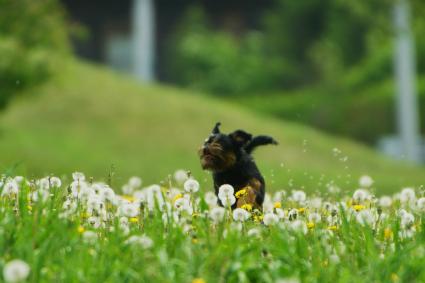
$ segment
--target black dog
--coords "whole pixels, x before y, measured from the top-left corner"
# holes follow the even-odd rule
[[[208,170],[212,171],[215,191],[218,196],[219,187],[224,184],[229,184],[233,186],[235,190],[235,194],[245,188],[245,196],[238,198],[236,203],[232,207],[232,209],[243,206],[245,204],[249,204],[254,208],[261,210],[264,199],[265,191],[265,182],[254,161],[251,154],[256,147],[269,144],[278,144],[272,137],[262,135],[253,137],[252,135],[242,130],[237,130],[228,135],[221,133],[219,129],[220,123],[216,123],[211,134],[205,141],[199,152],[202,168]],[[219,205],[223,205],[219,199]]]

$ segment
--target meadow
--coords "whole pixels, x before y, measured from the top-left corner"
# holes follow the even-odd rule
[[[357,179],[364,174],[372,174],[375,181],[377,194],[394,193],[403,186],[418,187],[425,184],[425,168],[388,159],[366,146],[340,137],[325,134],[315,129],[254,112],[235,103],[230,103],[198,93],[159,84],[141,84],[125,75],[115,73],[108,69],[71,59],[52,79],[42,86],[28,90],[10,104],[8,108],[0,114],[0,172],[36,178],[51,174],[62,176],[78,169],[102,181],[107,180],[110,171],[114,171],[114,186],[121,186],[132,175],[142,176],[147,183],[158,183],[166,181],[168,175],[178,168],[189,170],[207,188],[211,188],[211,177],[201,170],[197,150],[216,122],[221,120],[223,131],[228,132],[241,128],[253,134],[267,134],[275,138],[280,145],[264,147],[255,153],[257,163],[266,179],[268,190],[275,191],[282,189],[302,189],[308,192],[323,191],[331,184],[339,186],[350,192],[357,188]]]
[[[1,180],[0,243],[2,279],[11,282],[230,282],[425,282],[425,273],[423,266],[425,234],[424,226],[425,200],[423,191],[405,187],[393,195],[377,197],[373,194],[374,183],[371,177],[362,175],[358,184],[359,188],[352,194],[347,194],[334,187],[320,194],[306,194],[303,190],[279,191],[267,194],[263,212],[254,211],[248,206],[231,211],[230,207],[217,207],[217,196],[202,187],[194,178],[189,178],[185,171],[178,170],[165,186],[153,185],[143,186],[141,178],[133,177],[120,189],[113,190],[109,183],[97,182],[79,172],[74,172],[67,183],[54,175],[34,180],[18,176],[3,176]],[[222,202],[230,205],[238,198],[244,198],[243,192],[235,195],[231,186],[223,185],[218,196]]]

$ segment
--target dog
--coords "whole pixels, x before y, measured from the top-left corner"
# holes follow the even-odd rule
[[[229,184],[234,187],[237,200],[232,206],[232,209],[239,208],[247,205],[252,209],[257,209],[261,211],[265,195],[265,181],[254,161],[251,155],[254,150],[259,146],[271,144],[277,145],[279,143],[269,136],[261,135],[253,137],[252,135],[242,130],[237,130],[229,134],[221,133],[219,128],[221,123],[217,122],[210,135],[204,142],[202,146],[199,150],[199,153],[202,169],[212,171],[215,193],[218,196],[220,185]],[[220,200],[218,200],[218,205],[223,206]],[[243,193],[243,197],[240,196],[239,192]]]

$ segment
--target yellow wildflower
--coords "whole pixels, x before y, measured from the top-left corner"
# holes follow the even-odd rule
[[[206,281],[202,278],[196,278],[192,280],[192,283],[206,283]]]
[[[399,280],[399,278],[397,274],[396,273],[392,273],[391,276],[391,281],[394,282],[398,282]]]
[[[77,229],[78,233],[82,234],[83,232],[84,234],[85,228],[83,226],[79,226]]]
[[[32,206],[30,205],[28,205],[27,208],[29,211],[32,211]]]
[[[327,229],[329,230],[336,231],[338,229],[336,225],[332,225],[334,226],[328,226]]]
[[[281,202],[275,202],[274,204],[274,208],[281,208],[282,207]]]
[[[135,200],[136,199],[132,196],[126,195],[122,195],[122,199],[123,198],[131,202],[134,202]]]
[[[132,217],[128,219],[130,220],[129,221],[132,223],[138,223],[139,221],[140,220],[136,217]]]
[[[311,229],[315,227],[315,223],[311,222],[308,222],[307,224],[307,228]]]
[[[252,205],[250,204],[245,204],[241,206],[241,208],[247,210],[248,211],[252,211]]]
[[[391,229],[389,228],[385,228],[384,233],[384,238],[387,240],[392,238],[393,237],[393,233]]]
[[[175,196],[174,195],[173,202],[174,204],[178,199],[183,198],[183,194],[180,193],[178,194]]]
[[[236,191],[235,197],[239,199],[240,198],[247,195],[247,191],[246,189],[243,189],[239,190],[237,193]]]
[[[300,214],[304,213],[306,209],[304,208],[299,208],[297,209]]]
[[[356,211],[360,211],[366,208],[364,207],[366,206],[359,204],[354,205],[353,207]]]

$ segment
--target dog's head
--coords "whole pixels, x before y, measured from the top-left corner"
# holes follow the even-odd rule
[[[203,169],[209,170],[215,172],[220,172],[230,168],[236,163],[241,154],[242,148],[252,139],[252,135],[241,130],[237,130],[230,134],[221,133],[219,127],[221,123],[216,123],[209,137],[205,141],[199,151],[199,155],[201,160],[201,165]]]

